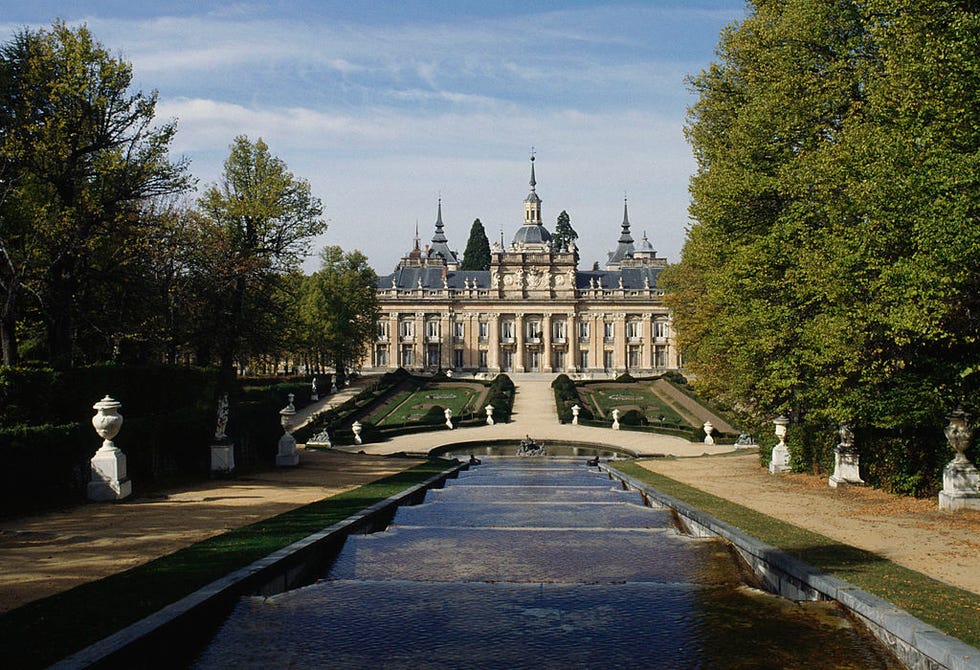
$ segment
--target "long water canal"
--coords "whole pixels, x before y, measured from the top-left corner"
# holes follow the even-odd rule
[[[622,666],[660,668],[893,668],[902,667],[833,604],[795,603],[745,586],[730,554],[720,541],[691,538],[677,532],[669,510],[645,507],[639,494],[623,491],[616,483],[582,462],[538,459],[490,459],[430,493],[422,505],[400,508],[387,532],[350,537],[323,580],[313,585],[268,598],[244,598],[197,661],[198,668],[328,667],[333,668],[579,668]]]

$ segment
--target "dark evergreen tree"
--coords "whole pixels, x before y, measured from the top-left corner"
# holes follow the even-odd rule
[[[479,218],[473,222],[461,265],[461,270],[490,270],[491,256],[489,242],[483,226]]]
[[[577,232],[571,227],[570,218],[567,211],[563,210],[558,216],[554,233],[552,237],[553,243],[556,249],[562,249],[568,246],[577,240],[578,236]]]

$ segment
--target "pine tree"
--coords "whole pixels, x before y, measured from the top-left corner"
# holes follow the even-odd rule
[[[491,256],[489,242],[483,226],[479,218],[473,222],[461,265],[461,270],[490,270]]]
[[[578,238],[578,233],[570,226],[570,218],[567,211],[563,210],[558,216],[555,231],[552,237],[554,249],[561,250],[571,246]],[[576,249],[575,256],[576,264],[580,258]]]

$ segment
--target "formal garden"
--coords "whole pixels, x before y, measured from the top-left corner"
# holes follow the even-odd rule
[[[663,433],[680,436],[693,441],[704,440],[703,421],[677,400],[676,394],[665,392],[663,385],[667,384],[688,396],[715,415],[725,416],[725,409],[712,406],[702,399],[696,397],[688,387],[684,376],[677,373],[668,373],[657,377],[636,379],[626,373],[614,380],[606,380],[574,382],[566,375],[560,375],[552,382],[560,421],[567,423],[576,418],[572,407],[579,407],[577,421],[580,425],[608,427],[616,421],[620,429]],[[721,443],[733,443],[739,435],[715,429],[712,439]],[[618,411],[618,420],[613,414]]]

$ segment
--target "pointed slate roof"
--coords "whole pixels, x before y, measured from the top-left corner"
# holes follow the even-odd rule
[[[632,257],[635,251],[633,244],[633,240],[630,233],[630,224],[628,216],[628,203],[624,197],[624,216],[622,224],[622,229],[617,248],[615,251],[610,253],[606,266],[618,266],[623,259],[627,257]]]
[[[440,256],[449,264],[458,264],[458,260],[454,252],[450,249],[447,238],[444,231],[444,225],[442,217],[441,202],[441,196],[438,201],[437,219],[435,223],[435,233],[431,241],[431,245],[429,249],[429,258]]]

